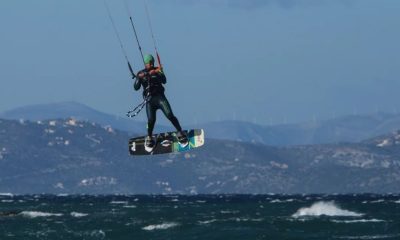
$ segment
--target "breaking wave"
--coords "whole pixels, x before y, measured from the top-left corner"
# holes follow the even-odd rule
[[[199,224],[204,225],[212,223],[217,221],[217,219],[213,219],[209,220],[203,221],[198,221]]]
[[[88,216],[88,214],[76,212],[72,212],[69,214],[73,217],[78,217],[76,218]]]
[[[64,215],[60,213],[52,213],[36,211],[24,211],[20,213],[22,214],[20,215],[31,218],[42,217],[54,217],[52,216],[59,217]]]
[[[381,222],[385,222],[384,220],[374,219],[358,219],[356,220],[332,220],[332,222],[339,223],[372,223]]]
[[[362,214],[346,210],[340,208],[332,202],[317,202],[312,205],[313,206],[302,208],[300,208],[296,213],[292,215],[292,217],[297,218],[301,217],[314,216],[314,217],[321,216],[336,216],[355,217],[359,217],[364,215]]]
[[[159,230],[163,230],[175,227],[179,225],[178,223],[173,223],[174,222],[170,223],[165,223],[154,225],[149,225],[145,227],[141,228],[144,230],[148,231]]]
[[[396,238],[400,236],[399,234],[394,234],[392,235],[381,235],[363,236],[348,236],[338,237],[338,239],[358,240],[362,240],[379,239],[392,239]]]

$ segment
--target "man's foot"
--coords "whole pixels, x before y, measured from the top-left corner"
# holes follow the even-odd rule
[[[183,131],[178,131],[177,134],[178,141],[181,147],[185,147],[187,146],[189,142],[188,143],[188,139],[185,132]]]
[[[153,150],[155,143],[153,139],[151,138],[153,137],[147,136],[145,139],[145,149],[147,152],[151,152]]]

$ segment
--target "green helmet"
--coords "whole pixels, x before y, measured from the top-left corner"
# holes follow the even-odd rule
[[[154,57],[150,54],[148,54],[144,56],[144,63],[147,64],[151,64],[149,63],[154,64]]]

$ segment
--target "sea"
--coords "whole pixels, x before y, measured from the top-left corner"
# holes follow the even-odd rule
[[[337,239],[360,240],[375,239],[400,240],[400,194],[376,195],[369,194],[353,195],[195,195],[96,195],[24,195],[0,194],[0,239],[55,240],[96,240],[192,240],[228,240],[295,239],[320,240]]]

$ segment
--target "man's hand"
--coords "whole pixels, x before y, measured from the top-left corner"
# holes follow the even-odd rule
[[[147,72],[140,72],[138,75],[138,76],[140,79],[144,79],[148,74]]]
[[[153,69],[149,71],[149,75],[153,75],[157,74],[161,72],[161,70],[158,66],[158,68]]]

